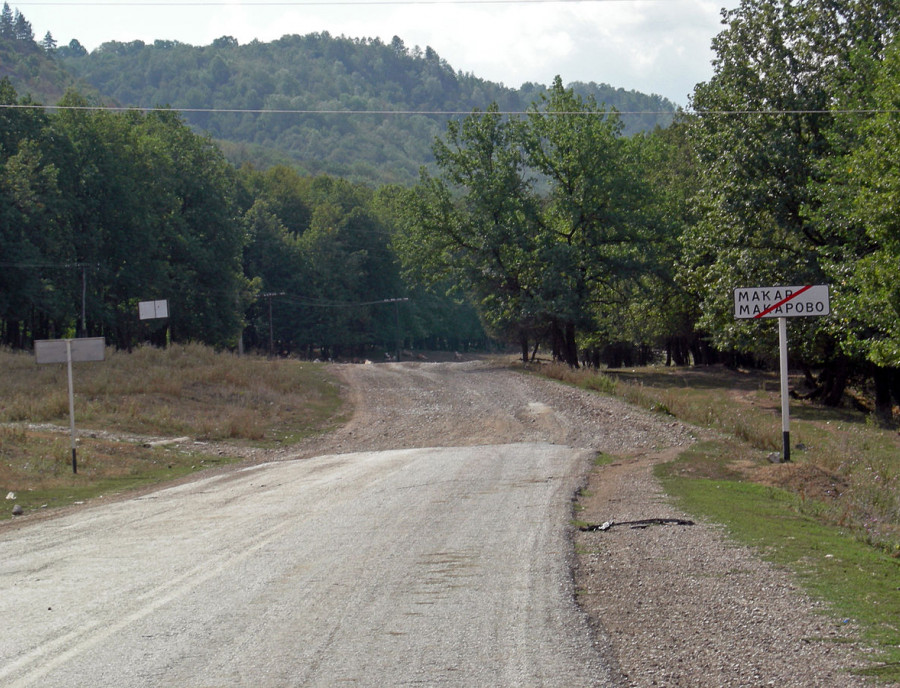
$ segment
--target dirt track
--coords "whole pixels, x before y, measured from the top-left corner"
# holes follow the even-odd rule
[[[20,684],[66,685],[72,668],[107,667],[88,685],[331,685],[337,678],[354,685],[396,685],[407,682],[459,685],[794,686],[867,685],[842,671],[855,663],[850,626],[817,614],[816,605],[798,593],[788,575],[762,563],[749,551],[726,544],[717,529],[703,524],[577,534],[569,525],[569,504],[579,484],[588,486],[578,519],[594,522],[682,516],[666,502],[650,472],[653,463],[670,458],[692,441],[692,431],[669,418],[485,362],[441,364],[416,363],[334,366],[357,410],[347,426],[287,451],[250,453],[259,466],[227,471],[96,511],[111,528],[131,508],[135,532],[95,545],[89,535],[88,570],[56,568],[81,552],[44,539],[56,526],[75,536],[83,526],[77,513],[7,530],[0,546],[0,587],[11,591],[30,586],[54,595],[52,603],[27,610],[29,624],[0,640],[0,678],[24,676]],[[525,662],[517,647],[537,654],[552,646],[517,635],[518,624],[546,626],[568,663],[549,671]],[[104,573],[111,564],[147,574],[148,582],[107,589]],[[375,669],[377,657],[428,657],[443,646],[440,662],[397,673],[404,660]],[[83,609],[65,607],[68,588],[95,595],[99,616],[82,620]],[[493,622],[461,623],[457,596],[465,592]],[[575,597],[593,624],[595,653],[584,642],[581,617],[567,608]],[[551,609],[518,592],[546,588],[562,592]],[[494,519],[494,530],[453,531],[476,514]],[[373,451],[466,446],[470,452],[385,454]],[[210,528],[227,517],[247,531],[184,527],[199,515]],[[118,542],[132,538],[145,559],[117,559]],[[390,575],[372,567],[373,555],[402,554]],[[599,451],[622,458],[587,475],[591,454]],[[306,596],[313,595],[313,617],[298,625],[288,611],[307,607]],[[186,543],[182,558],[167,562],[167,536]],[[22,569],[17,558],[30,551],[45,552],[44,561]],[[163,535],[141,535],[147,505],[152,506],[148,529],[169,523]],[[416,616],[422,598],[437,603],[438,617]],[[6,595],[4,617],[20,624],[15,598]],[[303,521],[328,535],[326,541],[308,541]],[[511,575],[481,583],[479,566]],[[412,540],[423,528],[443,537],[432,541]],[[126,649],[124,655],[106,654],[110,638]],[[221,597],[234,602],[209,614],[206,609]],[[39,638],[50,619],[58,626],[49,640]],[[518,449],[534,451],[519,473]],[[324,485],[336,499],[317,506]],[[266,661],[291,650],[280,662],[279,674]],[[137,671],[126,683],[114,666]],[[358,609],[366,610],[368,627],[359,627]],[[255,610],[256,620],[247,628],[246,609]],[[352,654],[335,664],[336,648]],[[229,538],[248,545],[229,551]],[[533,560],[554,574],[525,566]],[[141,571],[144,561],[164,566]],[[503,563],[487,563],[494,551]],[[298,666],[317,666],[301,676]],[[264,576],[246,579],[249,568]],[[174,615],[157,616],[174,604]],[[220,650],[206,642],[211,632]],[[150,663],[128,662],[138,655]],[[198,511],[209,500],[212,511]]]

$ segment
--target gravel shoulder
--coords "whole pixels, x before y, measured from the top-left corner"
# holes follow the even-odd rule
[[[602,532],[573,532],[575,553],[574,580],[578,603],[592,623],[598,644],[606,646],[622,686],[862,686],[873,685],[847,671],[859,665],[863,650],[856,642],[853,627],[827,615],[822,606],[799,590],[788,572],[762,561],[753,551],[729,542],[717,525],[700,523],[693,526],[659,526],[643,529],[615,528]],[[419,363],[336,366],[357,409],[349,425],[301,450],[311,456],[325,447],[336,452],[392,448],[542,441],[619,456],[614,463],[592,469],[586,480],[577,519],[592,523],[658,518],[690,518],[670,505],[652,474],[653,464],[673,459],[696,438],[697,431],[678,422],[631,407],[619,401],[512,371],[501,365],[480,361],[436,364]]]

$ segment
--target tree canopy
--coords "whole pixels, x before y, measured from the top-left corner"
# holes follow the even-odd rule
[[[400,306],[385,308],[384,301],[404,297],[411,289],[400,277],[389,243],[389,217],[371,189],[336,178],[303,176],[288,167],[234,169],[210,139],[196,135],[175,111],[113,112],[95,107],[79,93],[69,93],[51,114],[16,94],[8,80],[1,80],[0,93],[0,111],[0,342],[24,348],[36,339],[80,335],[105,336],[110,344],[126,349],[142,342],[196,341],[235,348],[241,340],[249,347],[318,356],[367,356],[375,347],[394,352],[399,339],[462,348],[484,339],[471,312],[445,299],[447,313],[421,314],[437,304],[404,304],[402,316],[410,323],[398,334]],[[164,322],[138,321],[139,301],[168,299],[170,316]]]
[[[419,166],[431,162],[431,144],[450,116],[432,113],[470,111],[496,101],[503,110],[523,111],[547,87],[529,82],[517,90],[454,70],[433,48],[408,48],[399,37],[388,45],[377,39],[336,37],[326,33],[287,35],[266,44],[257,40],[245,45],[226,35],[203,47],[171,41],[106,42],[89,54],[77,40],[56,48],[45,39],[42,50],[32,39],[0,41],[0,50],[9,49],[0,64],[0,76],[9,75],[16,89],[53,104],[70,86],[97,93],[119,106],[185,108],[188,125],[221,141],[228,159],[237,165],[248,161],[259,167],[287,163],[312,174],[325,173],[372,184],[415,183]],[[629,133],[670,121],[676,107],[664,98],[596,83],[577,84],[580,93],[622,110],[645,111],[647,115],[630,117],[626,123]]]
[[[179,106],[267,110],[263,112],[203,112],[195,122],[170,110],[112,113],[91,93],[71,92],[59,102],[77,108],[46,111],[2,80],[0,115],[0,336],[7,345],[25,346],[36,337],[76,332],[103,333],[121,347],[152,339],[194,339],[234,347],[240,336],[249,346],[321,356],[363,356],[399,343],[459,348],[483,341],[483,329],[529,358],[541,347],[569,365],[621,365],[651,361],[771,365],[775,357],[775,327],[733,318],[736,287],[830,284],[832,315],[791,320],[791,363],[803,369],[824,403],[838,404],[848,384],[873,390],[879,417],[887,423],[900,396],[900,144],[896,103],[900,95],[900,13],[889,0],[744,0],[724,16],[711,78],[694,89],[691,106],[667,127],[636,131],[599,92],[583,84],[524,85],[516,92],[455,71],[433,50],[316,34],[242,46],[227,36],[202,49],[167,41],[106,44],[90,55],[77,44],[39,47],[7,5],[3,12],[0,51],[34,51],[46,61],[61,61],[126,103],[177,95]],[[174,301],[168,330],[134,321],[136,300],[163,295]],[[262,166],[248,163],[255,145],[279,152]],[[438,121],[425,110],[463,108],[472,114]],[[373,110],[409,108],[402,118]],[[202,127],[231,144],[196,133]]]
[[[578,364],[577,330],[589,330],[637,270],[648,237],[636,205],[643,185],[637,169],[629,159],[631,143],[618,135],[621,126],[615,114],[563,87],[558,77],[549,93],[523,118],[501,116],[497,106],[449,125],[446,138],[435,145],[435,156],[441,175],[435,178],[424,171],[419,185],[409,193],[405,213],[406,232],[396,242],[408,273],[435,285],[449,280],[472,296],[489,331],[516,336],[527,358],[528,342],[543,333],[550,335],[555,355],[574,366]]]

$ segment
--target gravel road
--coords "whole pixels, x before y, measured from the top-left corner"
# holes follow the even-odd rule
[[[582,519],[676,516],[648,471],[653,462],[669,458],[692,441],[692,429],[620,403],[482,362],[335,366],[357,411],[346,427],[287,451],[250,454],[254,463],[119,502],[88,506],[54,518],[19,522],[0,531],[0,613],[6,625],[0,640],[0,686],[380,686],[403,685],[503,686],[865,686],[845,672],[859,653],[848,627],[826,617],[794,588],[788,575],[763,564],[749,551],[728,545],[715,527],[702,524],[596,534],[572,533],[570,503],[579,486],[591,483]],[[589,471],[597,450],[624,457],[611,467]]]

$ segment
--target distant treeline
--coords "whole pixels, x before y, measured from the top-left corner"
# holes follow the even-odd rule
[[[403,282],[390,247],[390,225],[379,209],[377,194],[366,187],[326,176],[301,176],[288,167],[275,167],[264,172],[231,166],[211,140],[196,135],[175,112],[123,113],[84,109],[86,102],[74,93],[60,101],[64,109],[50,113],[35,107],[0,108],[0,342],[16,348],[30,347],[34,339],[76,336],[106,336],[109,344],[125,349],[141,342],[197,341],[223,347],[245,346],[313,356],[368,356],[375,350],[393,352],[399,345],[457,349],[486,343],[474,310],[438,296],[419,294]],[[138,302],[167,298],[170,318],[159,321],[138,319]],[[0,81],[0,105],[28,106],[6,79]],[[409,302],[373,303],[415,295]]]
[[[285,36],[269,43],[254,41],[243,46],[227,35],[202,48],[168,40],[123,42],[110,41],[89,52],[75,39],[60,47],[49,33],[38,44],[27,28],[0,42],[0,76],[9,75],[18,92],[52,105],[73,85],[93,102],[123,106],[184,108],[186,123],[220,141],[227,158],[235,164],[250,162],[260,167],[286,163],[308,174],[325,173],[372,184],[415,183],[420,165],[432,163],[431,145],[450,119],[446,112],[467,113],[497,103],[503,111],[523,112],[548,89],[532,82],[514,89],[455,70],[431,48],[407,47],[399,36],[387,44],[378,39],[354,39],[321,33]],[[630,114],[623,122],[626,135],[671,123],[675,107],[667,99],[601,84],[575,84],[579,92]],[[27,22],[17,11],[9,15],[11,24]]]

